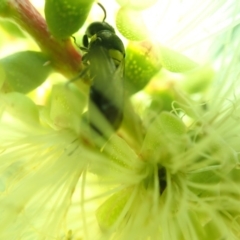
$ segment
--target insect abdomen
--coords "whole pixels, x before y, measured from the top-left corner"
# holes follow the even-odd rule
[[[111,99],[109,99],[103,94],[92,87],[91,87],[90,91],[89,106],[89,110],[90,122],[91,126],[101,134],[106,134],[104,133],[108,128],[111,132],[111,127],[113,131],[118,129],[122,121],[123,115],[123,110],[121,106],[118,106],[113,103]]]
[[[92,80],[92,84],[90,88],[89,101],[89,120],[90,124],[96,131],[102,135],[108,135],[118,129],[122,121],[123,115],[124,96],[123,81],[123,74],[121,70],[121,66],[116,67],[114,60],[110,56],[108,50],[98,45],[95,45],[90,48],[87,54],[87,58],[89,61],[89,71],[91,75]]]

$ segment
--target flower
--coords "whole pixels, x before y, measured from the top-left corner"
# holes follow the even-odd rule
[[[125,100],[124,117],[121,129],[106,136],[101,132],[96,132],[89,126],[85,109],[88,95],[74,86],[63,84],[53,85],[48,96],[44,96],[41,107],[21,92],[0,93],[0,220],[0,238],[5,239],[121,239],[202,240],[239,239],[240,235],[239,186],[239,139],[240,141],[238,84],[239,73],[238,60],[240,51],[233,32],[238,31],[239,13],[240,4],[231,0],[222,5],[206,1],[196,6],[184,1],[178,5],[179,16],[189,16],[194,26],[187,34],[186,19],[180,21],[182,28],[178,29],[178,35],[184,35],[178,42],[174,39],[166,46],[167,35],[161,43],[151,44],[147,41],[131,44],[128,50],[134,63],[126,59],[128,80],[133,84],[137,77],[149,76],[146,88],[137,86],[131,93],[139,92]],[[193,37],[193,43],[186,52],[187,57],[176,51],[184,48],[183,40],[189,39]],[[169,16],[173,16],[171,34],[179,20],[171,11],[170,6],[164,22],[169,22]],[[135,66],[152,67],[155,76],[145,75]],[[203,19],[199,24],[195,23],[191,12],[194,8]],[[203,36],[194,33],[207,26],[213,23],[214,29],[208,29]],[[205,47],[216,44],[216,51],[208,53]],[[225,16],[218,24],[214,21],[220,14]],[[201,47],[206,51],[197,58],[197,53]],[[196,62],[203,59],[208,64],[202,65]],[[219,40],[214,37],[217,31]],[[209,36],[208,42],[202,40]],[[165,33],[164,28],[158,32]],[[190,58],[195,56],[195,62]],[[159,23],[154,26],[155,31]]]

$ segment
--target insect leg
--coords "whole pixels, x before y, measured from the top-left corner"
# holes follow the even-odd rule
[[[81,71],[80,74],[73,78],[68,81],[66,85],[68,86],[70,84],[81,78],[86,75],[86,74],[89,70],[89,67],[87,67]]]

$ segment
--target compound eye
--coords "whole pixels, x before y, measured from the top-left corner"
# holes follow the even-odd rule
[[[83,37],[82,42],[84,47],[88,48],[89,44],[88,36],[85,34]]]

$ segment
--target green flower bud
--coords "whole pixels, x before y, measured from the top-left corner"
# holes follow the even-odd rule
[[[68,38],[70,36],[74,33],[82,26],[86,19],[94,1],[92,0],[45,0],[45,15],[48,26],[51,33],[54,37],[62,39]]]
[[[143,21],[141,16],[141,12],[130,9],[124,7],[119,9],[117,14],[116,17],[116,25],[119,31],[123,36],[129,40],[136,41],[141,41],[147,38],[148,36],[148,31]]]
[[[125,75],[126,83],[126,88],[129,94],[135,93],[143,89],[157,72],[161,69],[161,65],[159,62],[158,56],[156,54],[155,49],[151,43],[147,42],[143,42],[139,43],[129,43],[126,49]]]
[[[4,70],[6,76],[4,88],[5,91],[15,91],[23,93],[26,93],[31,91],[43,83],[46,79],[52,70],[50,65],[45,64],[50,60],[46,56],[39,52],[29,51],[19,52],[8,56],[4,58],[0,59],[0,63]]]

